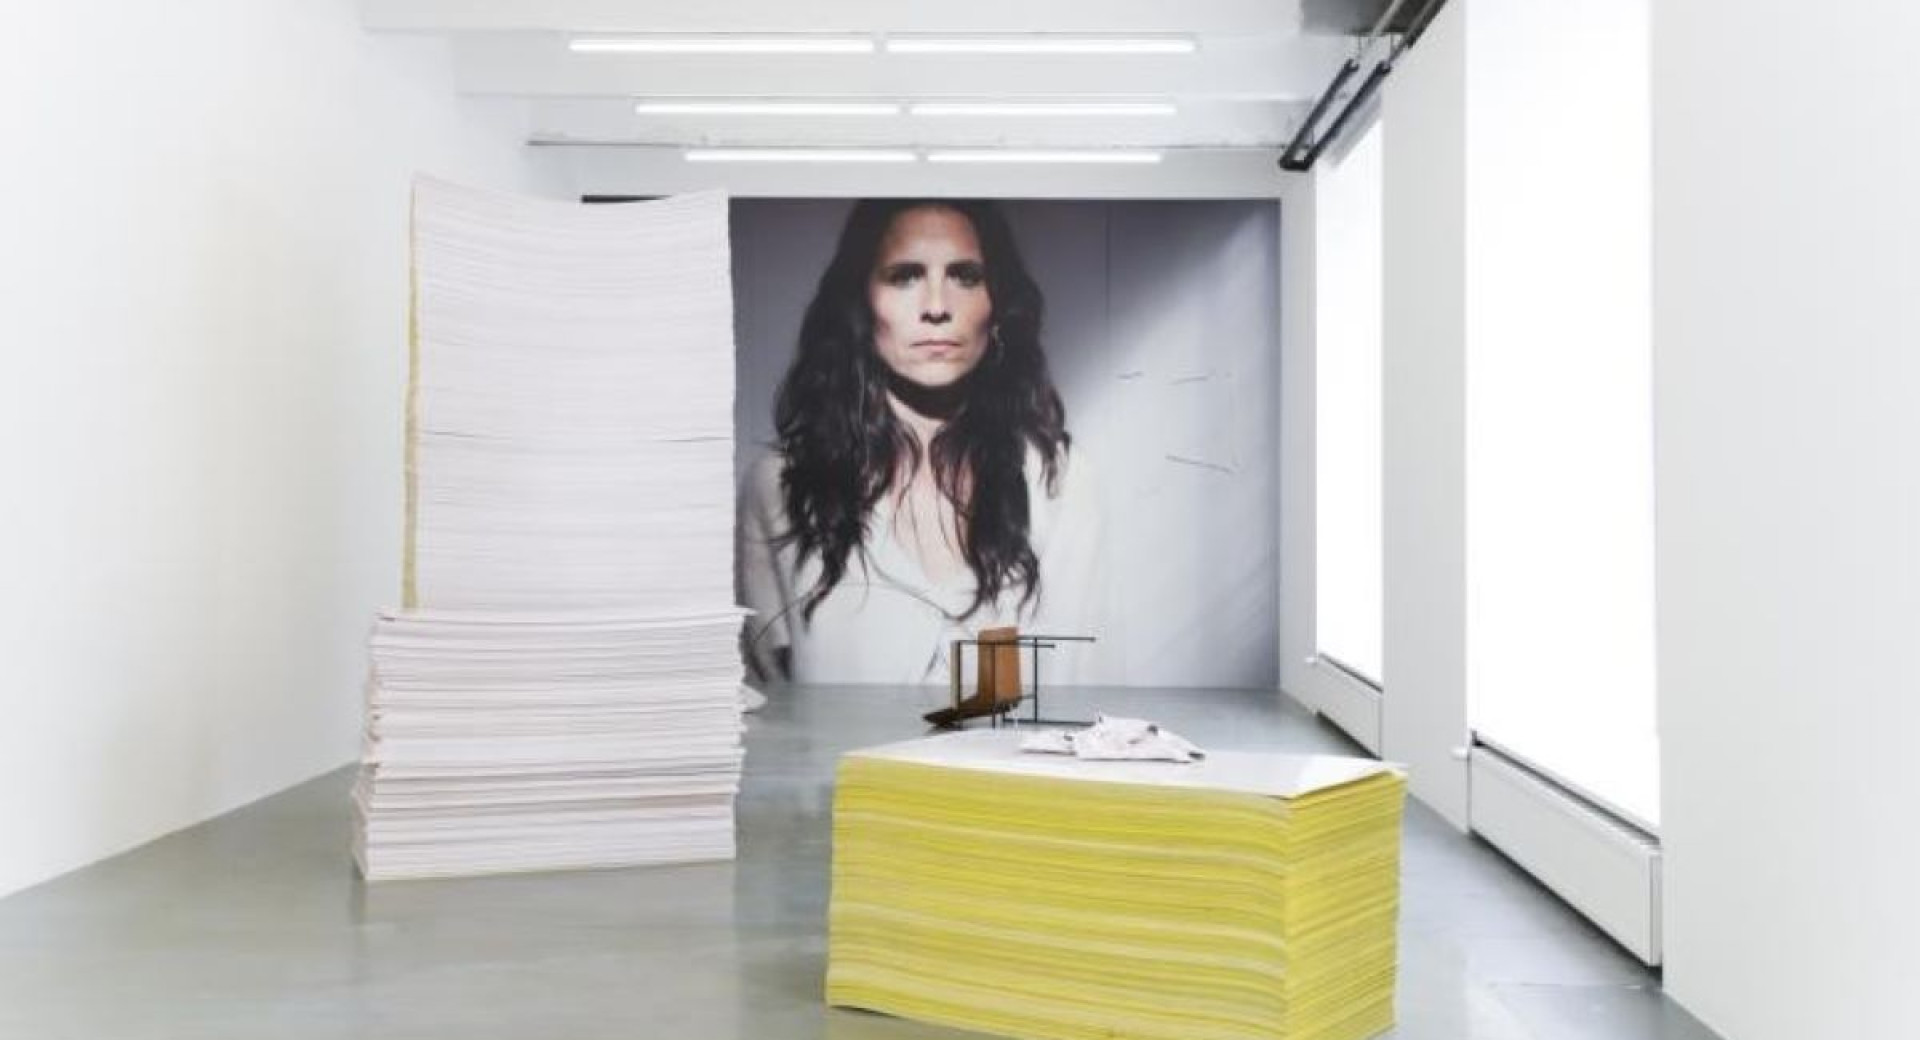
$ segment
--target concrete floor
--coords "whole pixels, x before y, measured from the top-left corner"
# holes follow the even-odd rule
[[[0,1037],[40,1040],[415,1038],[442,1040],[700,1038],[902,1040],[969,1035],[822,1005],[832,765],[843,750],[919,735],[921,695],[852,687],[781,690],[749,727],[747,771],[739,804],[739,861],[730,864],[363,886],[349,861],[348,769],[0,902]],[[1484,844],[1454,832],[1417,804],[1410,804],[1405,835],[1398,1040],[1715,1040],[1714,1035],[1661,995],[1657,979]],[[1113,691],[1048,694],[1048,713],[1075,717],[1091,709],[1154,717],[1206,747],[1354,753],[1341,736],[1269,691]]]

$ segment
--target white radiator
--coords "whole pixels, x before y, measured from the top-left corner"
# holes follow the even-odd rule
[[[1627,824],[1488,747],[1476,745],[1470,755],[1469,826],[1590,919],[1648,965],[1660,964],[1660,850],[1658,840]]]
[[[1321,715],[1374,755],[1381,755],[1381,690],[1329,658],[1316,655],[1306,659],[1308,666],[1299,681],[1301,688],[1287,690],[1289,694]]]

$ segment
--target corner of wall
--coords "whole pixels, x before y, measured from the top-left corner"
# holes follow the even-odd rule
[[[1279,584],[1280,621],[1278,674],[1282,690],[1311,707],[1311,683],[1306,680],[1307,658],[1314,652],[1315,511],[1314,382],[1316,271],[1316,195],[1314,175],[1309,172],[1286,174],[1280,205],[1280,297],[1281,319],[1279,490]]]

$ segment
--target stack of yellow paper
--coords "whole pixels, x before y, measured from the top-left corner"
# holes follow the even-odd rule
[[[1002,729],[941,736],[852,753],[840,761],[836,796],[827,1001],[1018,1038],[1102,1038],[1363,1040],[1392,1026],[1402,777],[1378,761],[1219,751],[1199,763],[1087,761],[1019,752],[1017,734]]]

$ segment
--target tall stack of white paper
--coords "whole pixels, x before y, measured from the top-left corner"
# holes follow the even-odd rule
[[[741,766],[737,633],[741,613],[733,606],[732,323],[725,198],[709,194],[624,206],[586,206],[525,199],[423,180],[415,186],[413,371],[409,407],[405,608],[380,617],[372,638],[363,770],[354,795],[360,825],[354,852],[370,880],[731,858],[734,802]]]
[[[733,605],[733,331],[725,198],[708,193],[640,204],[591,206],[518,198],[422,180],[414,197],[415,361],[409,467],[411,506],[410,602],[434,609],[681,611]]]

